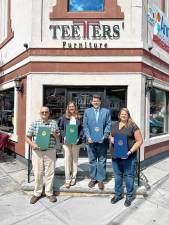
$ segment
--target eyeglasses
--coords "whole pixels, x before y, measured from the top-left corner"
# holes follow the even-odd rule
[[[46,111],[42,111],[41,114],[48,114],[50,112]]]

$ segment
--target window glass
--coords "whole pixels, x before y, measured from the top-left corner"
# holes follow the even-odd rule
[[[8,132],[13,132],[14,122],[14,88],[3,91],[0,92],[0,130],[2,130]]]
[[[61,88],[56,86],[44,86],[44,105],[48,106],[50,110],[50,114],[51,118],[56,119],[56,120],[65,113],[66,103],[71,100],[75,101],[77,105],[79,113],[83,116],[85,109],[91,106],[90,101],[93,95],[96,94],[100,95],[102,99],[102,105],[107,108],[110,109],[112,121],[117,121],[118,119],[118,113],[122,107],[126,107],[127,104],[126,99],[126,94],[127,88],[125,87],[114,87],[110,88],[110,87],[105,88],[99,87],[90,87],[72,88],[65,87]]]
[[[48,107],[49,107],[50,111],[50,118],[58,120],[57,119],[62,116],[65,110],[65,89],[57,87],[51,86],[45,86],[44,89],[44,105]]]
[[[150,137],[157,136],[166,133],[166,127],[165,127],[167,123],[166,104],[166,92],[162,90],[155,88],[154,87],[150,94],[150,118],[149,125],[150,133]]]
[[[68,10],[72,12],[76,12],[89,11],[103,11],[104,9],[104,0],[92,0],[88,1],[84,0],[69,0],[69,3]]]
[[[110,88],[106,90],[106,96],[105,103],[106,107],[110,109],[111,116],[111,120],[114,121],[118,121],[118,114],[121,108],[123,108],[127,106],[126,99],[126,92],[127,88]]]

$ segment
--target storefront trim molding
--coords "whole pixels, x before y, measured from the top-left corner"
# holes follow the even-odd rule
[[[97,62],[106,63],[132,63],[143,63],[151,68],[152,72],[159,71],[164,74],[169,75],[169,69],[166,68],[161,66],[156,66],[153,62],[146,58],[141,56],[112,56],[104,57],[106,56],[101,57],[93,56],[86,57],[78,56],[80,57],[60,56],[31,56],[28,58],[24,59],[18,63],[2,72],[1,71],[1,76],[4,76],[13,72],[14,71],[31,63],[35,63],[40,65],[40,64],[44,62],[48,64],[45,65],[52,63],[80,63],[78,64],[85,63],[99,63]],[[50,71],[50,70],[48,71],[49,73]],[[128,72],[133,72],[131,71],[130,71]],[[55,72],[53,71],[52,71],[51,72]]]

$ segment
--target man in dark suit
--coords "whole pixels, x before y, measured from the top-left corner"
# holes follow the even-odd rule
[[[106,167],[107,151],[109,144],[109,143],[108,139],[111,127],[111,119],[109,110],[101,107],[101,97],[98,95],[94,95],[92,98],[91,103],[93,107],[86,109],[85,111],[83,120],[84,132],[87,143],[87,149],[89,161],[89,174],[91,179],[88,185],[90,188],[94,187],[97,182],[100,190],[104,190],[104,185],[103,181],[105,180],[106,174]]]

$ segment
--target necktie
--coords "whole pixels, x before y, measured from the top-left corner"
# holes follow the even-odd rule
[[[95,109],[96,122],[98,122],[99,114],[99,113],[98,109]]]

